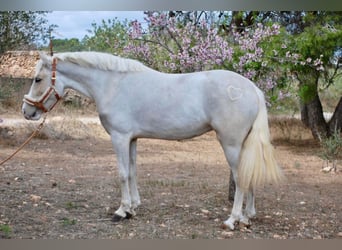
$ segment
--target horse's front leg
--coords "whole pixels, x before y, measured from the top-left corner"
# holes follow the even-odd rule
[[[138,207],[140,204],[141,203],[139,194],[137,186],[137,181],[136,162],[137,139],[135,139],[131,141],[130,148],[130,162],[129,181],[129,185],[131,198],[132,204],[132,210],[134,216],[135,214],[134,209]]]
[[[131,201],[131,197],[129,185],[130,165],[130,138],[124,135],[113,133],[111,134],[112,142],[113,146],[117,156],[117,162],[120,181],[121,191],[121,204],[118,210],[116,210],[113,218],[113,222],[117,222],[123,219],[132,217],[133,213],[131,208],[132,206]]]

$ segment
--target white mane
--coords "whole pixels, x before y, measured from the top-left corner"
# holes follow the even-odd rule
[[[109,54],[97,52],[68,52],[64,53],[56,54],[56,58],[60,60],[70,62],[84,67],[91,68],[96,68],[101,70],[116,71],[121,72],[144,71],[148,70],[149,68],[138,61],[130,59],[120,57]]]

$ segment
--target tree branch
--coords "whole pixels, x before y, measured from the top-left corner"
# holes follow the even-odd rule
[[[174,53],[168,46],[164,44],[159,41],[152,40],[148,39],[134,38],[133,40],[137,41],[141,41],[143,42],[156,44],[162,47],[168,51],[169,53],[174,54]]]
[[[174,40],[181,53],[183,52],[183,48],[182,47],[174,35],[170,30],[169,28],[165,27],[167,31],[171,38],[172,39]]]

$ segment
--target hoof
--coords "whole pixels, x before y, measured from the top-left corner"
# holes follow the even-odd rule
[[[126,217],[124,218],[129,219],[130,219],[134,216],[130,213],[126,212]]]
[[[114,215],[112,219],[112,222],[115,223],[117,223],[127,219],[131,219],[133,216],[133,215],[127,212],[126,211],[126,215],[127,216],[123,217],[119,215],[115,214]]]
[[[235,225],[229,222],[225,222],[221,225],[221,229],[225,230],[230,229],[228,230],[234,231],[235,227],[233,226]]]
[[[251,224],[249,219],[246,217],[242,218],[239,222],[239,226],[242,227],[248,227],[246,228],[250,227]]]
[[[252,226],[251,225],[248,221],[248,223],[242,222],[244,221],[240,221],[239,224],[239,228],[240,230],[244,229],[248,229]]]

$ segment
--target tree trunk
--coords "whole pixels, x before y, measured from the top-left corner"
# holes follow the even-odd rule
[[[313,136],[315,139],[320,140],[330,135],[327,123],[326,122],[323,114],[323,110],[321,102],[318,93],[312,100],[306,103],[302,103],[301,106],[301,119],[304,125],[310,128]]]
[[[303,73],[300,75],[297,74],[297,78],[300,83],[300,87],[299,91],[301,111],[301,120],[305,126],[311,129],[312,134],[315,139],[319,141],[326,137],[330,136],[327,122],[326,122],[323,114],[323,110],[319,95],[318,94],[318,87],[319,73],[314,70],[310,70],[310,71]]]
[[[341,97],[337,106],[336,107],[332,117],[329,122],[328,124],[329,128],[329,131],[330,135],[331,135],[338,131],[342,132],[342,97]]]

